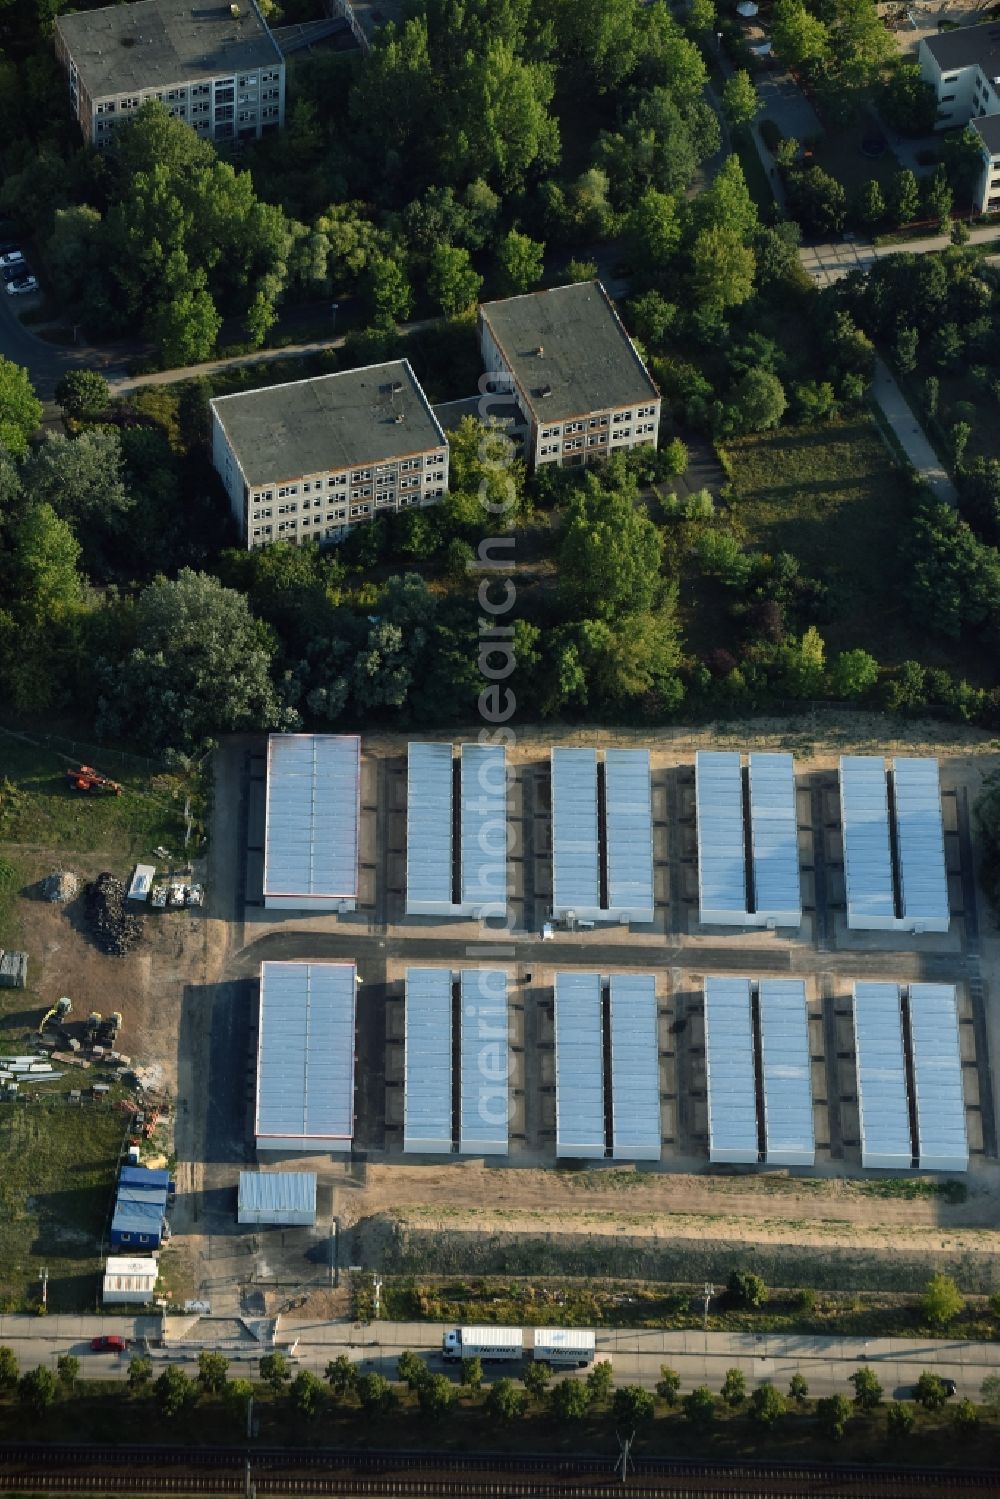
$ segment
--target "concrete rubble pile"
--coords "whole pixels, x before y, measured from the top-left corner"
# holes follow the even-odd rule
[[[109,955],[123,955],[136,947],[141,940],[144,928],[143,918],[125,911],[126,889],[123,882],[108,872],[103,872],[87,887],[86,896],[88,917],[99,946]]]

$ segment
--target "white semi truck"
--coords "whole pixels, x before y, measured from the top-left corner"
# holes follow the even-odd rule
[[[549,1363],[557,1367],[587,1367],[595,1361],[596,1337],[594,1330],[561,1328],[553,1329],[539,1328],[531,1330],[529,1343],[526,1349],[524,1329],[519,1328],[484,1326],[467,1326],[453,1329],[445,1333],[442,1344],[442,1353],[445,1360],[454,1361],[477,1358],[484,1362],[516,1362],[525,1357]]]

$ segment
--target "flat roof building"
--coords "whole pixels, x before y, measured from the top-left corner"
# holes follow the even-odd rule
[[[152,1257],[137,1258],[119,1257],[109,1257],[105,1267],[102,1288],[102,1301],[106,1304],[148,1304],[154,1299],[158,1270],[157,1260]]]
[[[264,908],[338,913],[357,908],[360,805],[360,738],[346,735],[272,734],[268,738],[263,883]]]
[[[151,1249],[159,1247],[163,1234],[170,1184],[169,1172],[164,1170],[128,1165],[121,1167],[109,1236],[111,1248],[121,1247]]]
[[[257,1070],[255,1104],[256,1150],[318,1153],[350,1151],[354,1132],[354,1063],[357,972],[353,963],[268,961],[261,964]]]
[[[601,283],[595,280],[522,295],[482,305],[478,311],[481,346],[485,369],[496,377],[498,391],[511,393],[529,430],[524,453],[531,469],[546,463],[574,466],[603,461],[615,450],[656,443],[660,413],[660,393]]]
[[[244,544],[251,550],[276,540],[328,542],[342,540],[351,528],[380,515],[434,503],[448,490],[448,441],[406,359],[219,397],[210,402],[213,463],[224,484]]]
[[[284,120],[285,60],[254,0],[193,7],[182,0],[135,0],[129,3],[58,16],[55,21],[55,53],[68,77],[72,109],[87,142],[101,148],[110,142],[118,125],[151,99],[161,101],[171,114],[186,121],[199,135],[218,143],[256,138],[279,129]]]
[[[968,124],[978,137],[982,162],[978,182],[973,189],[973,201],[979,212],[994,212],[1000,208],[1000,25],[995,20],[976,25],[962,26],[923,38],[919,45],[918,54],[922,78],[934,89],[938,105],[936,129],[955,129]]]
[[[279,1170],[262,1171],[241,1171],[239,1178],[237,1220],[240,1225],[314,1226],[316,1219],[317,1175],[313,1172],[299,1172]]]

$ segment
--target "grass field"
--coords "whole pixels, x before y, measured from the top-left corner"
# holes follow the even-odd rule
[[[830,590],[830,619],[819,626],[830,650],[864,646],[881,661],[890,664],[926,650],[926,640],[914,636],[898,587],[901,571],[899,544],[911,504],[906,478],[896,466],[872,420],[861,416],[835,423],[732,439],[725,444],[734,496],[732,504],[733,519],[750,546],[772,554],[784,550],[799,558],[803,572],[824,579]]]
[[[0,1105],[0,1309],[21,1310],[38,1301],[41,1268],[49,1270],[48,1301],[50,1312],[78,1310],[97,1303],[100,1242],[111,1204],[116,1169],[125,1132],[124,1117],[109,1107],[5,1104]]]

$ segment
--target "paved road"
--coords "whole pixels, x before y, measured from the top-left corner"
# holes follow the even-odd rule
[[[888,1398],[904,1398],[924,1368],[956,1381],[959,1396],[977,1397],[983,1378],[1000,1372],[1000,1343],[975,1343],[956,1340],[831,1338],[807,1335],[761,1335],[694,1331],[620,1330],[598,1329],[597,1353],[610,1356],[618,1381],[654,1386],[663,1363],[677,1369],[685,1391],[703,1383],[719,1390],[729,1367],[741,1368],[750,1387],[769,1381],[785,1389],[794,1373],[803,1373],[814,1396],[849,1392],[848,1375],[865,1362],[876,1371]],[[406,1350],[420,1352],[435,1371],[447,1368],[439,1353],[444,1327],[428,1323],[378,1323],[363,1327],[347,1321],[328,1322],[279,1318],[274,1341],[291,1350],[296,1366],[322,1371],[329,1360],[344,1352],[360,1367],[393,1376],[399,1354]],[[130,1356],[90,1353],[90,1338],[100,1332],[116,1332],[137,1340],[157,1333],[155,1318],[51,1317],[44,1324],[29,1316],[0,1316],[0,1343],[12,1347],[22,1367],[54,1363],[59,1354],[70,1352],[80,1357],[82,1378],[124,1378]],[[212,1344],[192,1341],[149,1350],[155,1365],[170,1362],[196,1369],[198,1347]],[[242,1342],[247,1357],[233,1356],[233,1369],[245,1374],[263,1349],[247,1335]],[[491,1365],[489,1377],[517,1369]],[[204,1318],[191,1333],[201,1337],[208,1329]],[[228,1338],[220,1345],[231,1355],[235,1347]],[[220,1330],[232,1332],[228,1320]]]
[[[953,505],[957,504],[957,492],[953,482],[934,450],[891,372],[881,357],[876,357],[872,396],[880,408],[909,461],[938,499]]]

